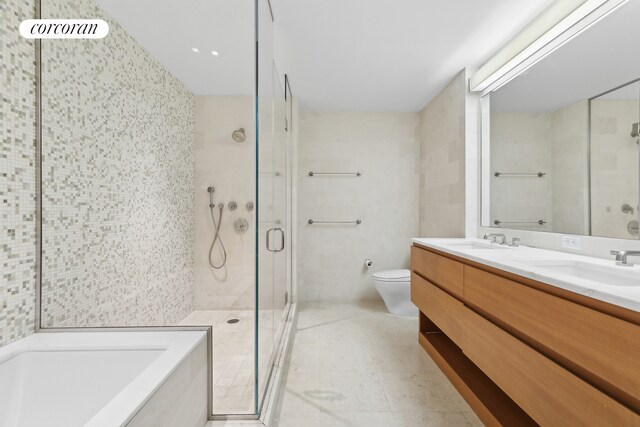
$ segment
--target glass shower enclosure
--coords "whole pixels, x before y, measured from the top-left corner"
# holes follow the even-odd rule
[[[278,354],[291,304],[291,129],[288,125],[287,112],[292,101],[291,96],[286,96],[284,75],[279,73],[274,58],[273,14],[269,1],[257,1],[258,12],[257,123],[258,133],[256,166],[258,211],[256,272],[257,294],[257,354],[256,365],[257,379],[256,392],[257,413],[264,401],[275,361]]]
[[[639,240],[640,198],[640,140],[638,127],[640,122],[640,78],[589,99],[590,189],[591,235],[597,236]]]
[[[37,328],[47,331],[126,328],[135,329],[202,327],[212,329],[209,402],[210,419],[256,419],[274,394],[271,384],[292,310],[291,190],[292,174],[292,98],[284,75],[278,71],[274,51],[274,16],[269,0],[194,0],[187,3],[163,0],[43,0],[38,3],[40,17],[102,19],[109,23],[109,36],[99,40],[44,40],[37,45],[37,87],[39,114],[37,146],[41,171],[37,185],[39,246]]]

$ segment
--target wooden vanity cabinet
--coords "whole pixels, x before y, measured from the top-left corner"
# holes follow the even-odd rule
[[[588,299],[556,288],[415,244],[412,248],[412,270],[411,298],[420,311],[420,343],[443,371],[486,425],[599,426],[640,426],[640,315],[635,312]]]

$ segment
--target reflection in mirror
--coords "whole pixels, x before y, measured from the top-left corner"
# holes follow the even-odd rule
[[[590,100],[591,182],[591,203],[592,235],[622,238],[638,238],[639,155],[638,138],[638,123],[640,119],[640,81],[621,87]]]
[[[640,83],[629,84],[640,77],[640,56],[624,53],[635,50],[640,31],[635,18],[640,14],[640,0],[632,0],[574,38],[498,89],[483,97],[483,164],[482,225],[486,226],[574,234],[637,239],[639,153],[632,136],[634,125],[639,122]]]

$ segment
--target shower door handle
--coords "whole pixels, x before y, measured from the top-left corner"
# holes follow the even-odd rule
[[[272,252],[276,252],[276,250],[272,250],[271,248],[270,239],[271,232],[275,230],[275,228],[271,228],[266,231],[266,247],[267,251]]]
[[[279,228],[275,228],[274,231],[279,231],[281,235],[281,243],[280,248],[273,251],[274,252],[280,252],[284,250],[285,248],[285,234],[283,230],[284,229],[277,227]]]
[[[276,227],[278,228],[272,228],[266,231],[266,249],[270,252],[277,253],[283,251],[285,248],[285,234],[282,228]],[[280,248],[276,249],[271,249],[271,232],[273,232],[274,231],[279,231],[281,235],[281,241]]]

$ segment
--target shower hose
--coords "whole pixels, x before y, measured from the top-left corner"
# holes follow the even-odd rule
[[[219,211],[219,218],[220,219],[216,220],[215,213],[215,205],[213,199],[213,194],[214,193],[210,192],[210,202],[209,207],[214,228],[214,238],[211,245],[209,250],[208,259],[210,266],[214,269],[218,270],[225,266],[227,258],[227,253],[220,234],[220,228],[222,221],[223,210],[225,205],[221,203],[218,205]],[[212,258],[213,256],[213,252],[217,242],[218,243],[222,254],[222,260],[220,264],[216,265]]]

